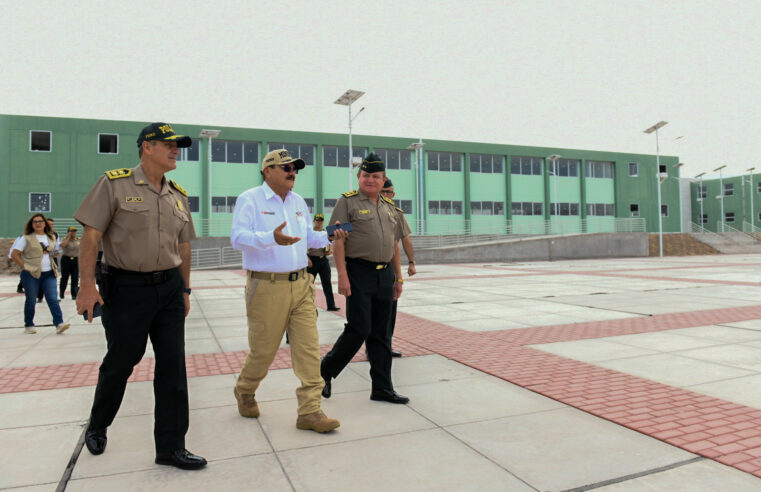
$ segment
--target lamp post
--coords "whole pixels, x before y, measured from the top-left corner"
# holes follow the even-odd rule
[[[751,219],[750,223],[751,225],[751,233],[753,233],[755,227],[754,223],[755,219],[754,210],[754,202],[753,197],[755,191],[753,185],[753,171],[755,167],[750,168],[745,171],[749,172],[750,184],[750,197]]]
[[[207,236],[211,236],[212,216],[212,197],[213,193],[212,188],[212,140],[220,135],[221,131],[213,129],[204,129],[199,134],[200,138],[208,138],[208,148],[207,157],[208,169],[207,174],[208,192],[207,211],[208,209],[207,226]]]
[[[703,172],[695,176],[696,179],[700,179],[699,185],[700,189],[697,200],[699,201],[700,205],[700,218],[701,232],[705,232],[704,228],[703,215],[703,201],[705,197],[703,195],[704,190],[703,187],[703,176],[707,173]]]
[[[424,204],[423,200],[424,195],[423,190],[423,152],[422,148],[426,144],[421,141],[412,143],[406,148],[415,152],[416,166],[416,187],[415,191],[416,199],[416,205],[418,217],[418,225],[417,230],[418,234],[423,234],[424,230]]]
[[[644,133],[649,134],[655,132],[656,138],[656,162],[657,166],[656,175],[657,183],[658,205],[659,236],[659,256],[663,258],[663,236],[661,194],[661,183],[662,183],[660,170],[659,153],[659,141],[658,130],[668,123],[664,121],[659,121],[659,122],[645,130]]]
[[[353,171],[353,158],[352,135],[352,122],[365,108],[363,107],[358,111],[356,115],[352,116],[351,107],[355,101],[365,94],[365,92],[353,90],[348,90],[338,98],[333,104],[344,105],[348,107],[349,143],[349,173],[348,177],[349,189],[352,189],[353,181],[352,175]]]
[[[553,182],[554,214],[557,219],[558,216],[558,207],[557,184],[557,179],[558,165],[557,161],[562,157],[557,154],[553,154],[545,158],[549,161],[553,163]]]
[[[721,170],[727,166],[723,165],[713,170],[714,172],[718,171],[720,175],[720,192],[717,197],[720,201],[720,208],[721,218],[722,230],[719,232],[724,232],[724,225],[725,221],[723,200],[724,196],[723,179]]]
[[[677,176],[678,190],[679,203],[680,217],[680,233],[684,233],[684,221],[682,201],[681,183]],[[681,161],[673,166],[674,169],[678,169],[684,165]]]

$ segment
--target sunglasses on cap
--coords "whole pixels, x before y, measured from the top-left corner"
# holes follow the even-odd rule
[[[284,172],[288,173],[293,172],[298,175],[299,169],[294,166],[296,165],[288,164],[283,164],[281,165],[275,166],[281,168]]]

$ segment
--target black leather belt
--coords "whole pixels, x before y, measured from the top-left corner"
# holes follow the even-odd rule
[[[347,256],[346,261],[348,263],[354,263],[369,267],[376,270],[381,270],[387,268],[389,265],[388,261],[384,263],[372,262],[367,260],[356,258],[348,258]]]
[[[175,268],[161,271],[147,272],[138,272],[125,270],[107,266],[105,269],[105,273],[113,278],[120,284],[130,286],[140,286],[155,285],[163,283],[170,279],[178,270]]]

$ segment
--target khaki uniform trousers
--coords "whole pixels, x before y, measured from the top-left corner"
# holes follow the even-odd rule
[[[315,303],[315,290],[311,275],[300,274],[297,280],[267,280],[252,278],[252,272],[248,272],[245,294],[247,314],[249,350],[236,384],[238,393],[254,395],[261,382],[265,377],[283,338],[284,332],[288,330],[293,369],[302,384],[296,391],[299,415],[306,415],[320,410],[321,392],[324,385],[320,372],[319,338],[317,328],[317,311]]]

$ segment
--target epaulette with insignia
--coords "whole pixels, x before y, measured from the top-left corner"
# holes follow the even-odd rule
[[[404,210],[398,207],[395,207],[396,210],[402,213],[404,213]]]
[[[122,169],[117,169],[106,171],[105,174],[110,180],[127,177],[132,174],[132,169],[126,168],[120,168]]]
[[[173,180],[171,180],[169,181],[172,187],[174,187],[174,188],[185,196],[188,196],[188,192],[177,183]]]
[[[359,194],[359,191],[357,190],[354,190],[343,193],[342,196],[349,198],[347,197],[350,197],[355,196]]]
[[[395,206],[395,204],[392,200],[388,198],[384,195],[380,195],[384,201],[390,204]]]

